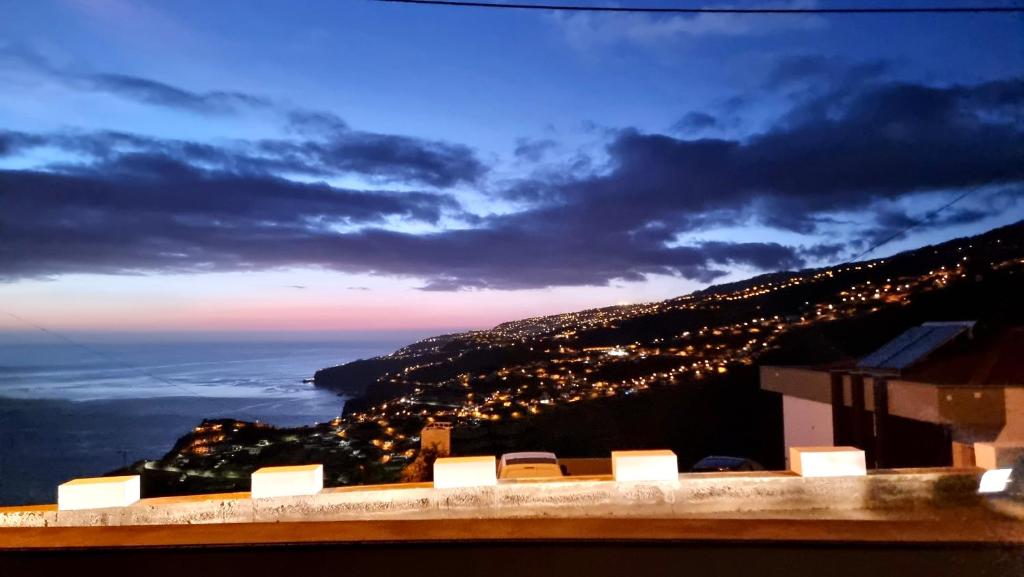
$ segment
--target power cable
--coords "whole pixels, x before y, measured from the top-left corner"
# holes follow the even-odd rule
[[[102,358],[122,368],[137,372],[149,378],[167,385],[175,387],[189,394],[189,396],[204,396],[186,388],[179,384],[165,378],[152,373],[141,367],[126,362],[100,350],[89,346],[47,328],[9,311],[6,311],[6,314],[24,324],[71,345],[86,351],[94,355]]]
[[[884,6],[874,7],[773,8],[759,7],[742,8],[736,7],[634,7],[556,4],[535,4],[512,2],[493,2],[450,0],[373,0],[377,2],[445,7],[580,12],[630,13],[671,14],[743,14],[776,15],[821,14],[920,14],[993,13],[1024,13],[1024,6],[951,6],[947,7],[935,6],[901,7]]]
[[[926,223],[931,220],[940,213],[992,183],[983,183],[970,188],[946,203],[933,209],[927,213],[920,219],[910,219],[913,221],[909,225],[880,241],[842,263],[832,266],[836,267],[843,266],[856,262],[865,256],[894,240],[898,239],[908,232]]]

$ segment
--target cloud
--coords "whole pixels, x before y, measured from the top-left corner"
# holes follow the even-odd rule
[[[218,114],[233,113],[245,108],[267,108],[272,104],[268,99],[237,91],[227,91],[193,92],[157,81],[135,76],[116,74],[94,74],[92,75],[80,75],[73,80],[93,90],[108,92],[124,98],[149,104],[207,114]]]
[[[37,135],[5,131],[0,131],[0,158],[17,154],[25,150],[42,145],[46,139]]]
[[[595,46],[626,42],[630,43],[649,44],[682,38],[712,36],[748,36],[821,29],[828,26],[827,19],[814,15],[792,15],[782,18],[762,15],[736,14],[639,14],[578,12],[556,14],[552,17],[572,46],[583,49]],[[817,5],[813,0],[793,0],[780,2],[758,2],[758,7],[807,8]]]
[[[887,241],[905,239],[911,231],[915,232],[976,223],[996,214],[1018,210],[1024,198],[1024,186],[1018,185],[984,191],[988,194],[981,194],[980,203],[972,207],[952,207],[940,212],[912,212],[892,206],[882,207],[875,211],[875,216],[870,225],[857,233],[851,243],[863,249]]]
[[[835,259],[848,250],[849,246],[845,244],[837,243],[822,243],[807,247],[803,247],[799,250],[799,254],[803,257],[819,261],[827,261]]]
[[[763,88],[770,90],[779,90],[797,87],[805,88],[809,83],[834,91],[881,79],[893,70],[891,61],[877,59],[852,64],[838,58],[814,54],[804,55],[788,55],[777,59],[762,84]]]
[[[533,140],[525,138],[518,139],[514,150],[514,154],[517,159],[535,163],[541,161],[547,153],[558,146],[557,142],[551,139],[541,139]]]
[[[305,110],[294,110],[288,113],[288,128],[292,131],[300,134],[331,135],[341,133],[349,130],[348,124],[341,118],[335,114],[323,111]]]
[[[672,132],[684,135],[696,133],[715,128],[719,126],[719,122],[716,117],[704,112],[693,111],[688,113],[670,127]]]
[[[233,114],[247,110],[264,109],[283,115],[288,131],[299,138],[236,143],[235,147],[217,149],[205,144],[155,139],[111,131],[89,135],[35,135],[7,133],[0,138],[0,156],[8,156],[18,150],[47,145],[93,154],[116,152],[120,149],[137,149],[180,157],[189,161],[208,162],[233,170],[247,170],[321,177],[354,174],[382,183],[405,183],[443,187],[476,182],[488,171],[472,150],[464,145],[407,136],[354,130],[333,112],[287,108],[260,96],[238,91],[217,91],[196,92],[155,80],[122,74],[87,74],[60,69],[35,52],[9,47],[0,47],[0,72],[11,68],[42,76],[76,90],[108,93],[141,103],[194,113],[214,115]]]
[[[426,193],[371,192],[292,182],[281,178],[200,169],[168,156],[134,154],[84,167],[63,167],[56,171],[0,170],[0,275],[7,280],[72,273],[199,272],[309,266],[351,272],[408,276],[426,279],[425,290],[476,288],[518,289],[560,285],[607,284],[612,278],[639,279],[650,273],[683,274],[691,278],[710,279],[720,274],[711,263],[740,263],[758,266],[799,263],[793,251],[774,245],[713,243],[706,246],[665,247],[665,232],[589,231],[584,223],[554,223],[546,219],[563,217],[544,211],[484,218],[478,228],[414,234],[368,226],[348,227],[378,223],[391,216],[434,222],[446,211],[458,211],[458,204],[450,196]]]
[[[791,122],[745,140],[711,139],[690,140],[624,130],[607,146],[613,170],[601,176],[559,187],[557,197],[582,204],[584,197],[590,212],[609,207],[597,217],[609,221],[660,219],[685,229],[694,217],[722,210],[738,219],[747,214],[770,226],[806,233],[816,229],[819,217],[835,211],[863,209],[876,201],[918,191],[941,190],[1020,181],[1019,165],[1024,128],[1010,119],[993,121],[993,106],[980,107],[978,94],[986,94],[986,102],[1000,102],[1004,92],[1015,93],[1022,81],[964,86],[934,87],[902,83],[874,84],[852,95],[840,106],[823,107],[817,100],[799,104]]]
[[[352,130],[335,116],[315,115],[292,119],[299,138],[240,142],[221,146],[112,132],[48,134],[0,133],[0,150],[13,155],[34,146],[51,146],[77,153],[79,163],[0,172],[0,274],[9,279],[77,272],[110,273],[245,270],[298,266],[422,279],[422,290],[525,289],[552,286],[604,285],[665,274],[709,283],[737,266],[766,270],[793,268],[841,254],[836,242],[803,248],[768,242],[678,242],[685,233],[752,222],[802,233],[817,232],[837,214],[880,215],[866,222],[891,229],[901,224],[895,201],[909,194],[941,196],[973,186],[993,187],[993,197],[1020,196],[1019,160],[1024,128],[1009,114],[1024,82],[1019,79],[970,85],[932,86],[878,80],[853,87],[838,101],[816,93],[795,101],[784,123],[741,140],[718,138],[693,139],[628,129],[608,132],[607,164],[584,172],[546,172],[502,186],[503,195],[528,205],[517,212],[468,216],[453,196],[428,192],[368,191],[296,182],[285,177],[353,172],[373,178],[440,186],[481,181],[487,170],[466,146]],[[383,226],[395,218],[438,224],[445,215],[456,215],[466,226],[415,234]],[[944,223],[977,221],[997,209],[997,205],[975,204],[944,216]]]
[[[0,130],[0,157],[21,153],[31,148],[49,146],[104,161],[131,154],[155,154],[177,159],[204,168],[240,173],[285,174],[318,177],[357,175],[380,182],[449,187],[459,183],[473,183],[488,171],[471,148],[461,145],[397,135],[387,135],[346,130],[304,139],[241,141],[219,146],[191,141],[155,138],[125,132],[109,131],[81,133],[31,134]]]
[[[0,46],[0,70],[17,72],[47,79],[74,90],[89,92],[101,92],[145,104],[196,113],[212,115],[234,114],[249,109],[265,109],[274,106],[270,99],[239,91],[215,91],[197,92],[148,78],[127,74],[93,73],[78,72],[57,67],[46,58],[28,49],[14,46]]]
[[[0,272],[7,279],[77,272],[116,273],[135,271],[195,271],[253,269],[327,260],[323,255],[288,255],[279,248],[306,239],[332,236],[338,227],[379,223],[392,217],[436,223],[445,211],[459,209],[452,197],[431,193],[347,190],[320,184],[299,183],[275,177],[202,170],[172,158],[156,155],[127,155],[110,162],[59,171],[0,170]]]

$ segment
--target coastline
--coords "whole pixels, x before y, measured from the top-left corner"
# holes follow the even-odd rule
[[[0,445],[0,504],[27,504],[53,501],[55,487],[69,478],[100,475],[141,459],[158,459],[171,449],[175,442],[205,418],[223,417],[265,422],[280,426],[305,426],[340,415],[346,399],[323,390],[322,403],[304,398],[272,397],[195,397],[185,396],[78,401],[0,397],[0,438],[8,440]],[[332,398],[337,407],[326,413]]]

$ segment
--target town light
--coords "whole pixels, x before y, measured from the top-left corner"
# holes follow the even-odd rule
[[[74,510],[128,506],[140,500],[140,475],[128,476],[89,478],[80,478],[61,484],[58,488],[58,510]]]
[[[251,495],[253,499],[260,498],[307,495],[319,494],[323,487],[323,464],[318,464],[308,465],[272,467],[260,468],[251,474]]]

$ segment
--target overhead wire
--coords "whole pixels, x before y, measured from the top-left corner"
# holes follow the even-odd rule
[[[609,6],[574,4],[560,4],[509,2],[491,2],[467,0],[373,0],[382,3],[388,3],[444,7],[519,10],[536,10],[570,12],[637,13],[660,14],[737,14],[770,15],[831,14],[839,15],[872,14],[954,14],[977,13],[1024,13],[1024,6],[999,5],[921,6],[853,6],[831,7],[792,7],[788,8],[760,7],[652,6]]]
[[[104,359],[121,368],[136,372],[156,381],[179,389],[187,393],[191,396],[205,396],[163,377],[155,374],[139,366],[134,365],[98,349],[75,340],[58,332],[54,331],[10,311],[5,311],[7,315],[28,326],[77,348],[87,351],[91,354]]]

